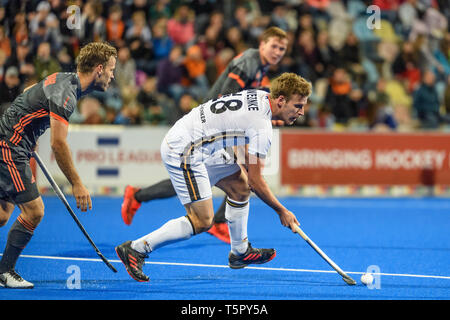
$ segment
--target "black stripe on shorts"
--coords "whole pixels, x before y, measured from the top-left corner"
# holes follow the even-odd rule
[[[189,194],[191,201],[196,201],[200,199],[200,195],[198,187],[193,171],[191,170],[189,165],[183,163],[182,162],[181,167],[183,171],[184,177]]]

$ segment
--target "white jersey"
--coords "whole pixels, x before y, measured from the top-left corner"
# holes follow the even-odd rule
[[[270,148],[272,137],[272,126],[271,122],[272,114],[268,93],[261,90],[250,89],[233,94],[226,95],[214,100],[210,100],[197,107],[175,123],[166,136],[163,143],[167,143],[171,151],[172,156],[169,164],[179,166],[181,162],[191,164],[208,161],[219,151],[233,146],[248,145],[248,153],[265,159]]]

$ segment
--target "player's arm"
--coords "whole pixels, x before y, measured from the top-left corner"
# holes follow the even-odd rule
[[[77,207],[83,211],[87,211],[87,208],[92,209],[92,202],[88,191],[83,184],[77,172],[73,163],[69,146],[67,142],[68,124],[60,119],[55,119],[54,117],[50,117],[51,137],[51,147],[58,165],[61,170],[71,184],[73,189],[73,193],[76,199]]]
[[[284,207],[278,200],[272,192],[269,187],[262,174],[263,164],[263,159],[255,155],[249,154],[248,157],[247,169],[248,171],[248,182],[250,187],[257,196],[273,209],[276,211],[279,216],[281,222],[283,226],[290,227],[293,232],[295,232],[295,226],[299,224],[294,214]]]
[[[217,95],[223,95],[231,93],[235,93],[240,91],[244,89],[246,86],[247,80],[246,76],[244,72],[238,68],[232,68],[228,73],[226,78],[222,84],[220,91]]]

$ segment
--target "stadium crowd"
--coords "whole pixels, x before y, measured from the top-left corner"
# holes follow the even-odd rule
[[[54,72],[75,71],[75,57],[82,46],[91,41],[106,41],[119,48],[114,85],[107,92],[92,94],[80,100],[78,111],[71,116],[71,122],[83,124],[170,125],[204,99],[204,95],[232,58],[248,48],[258,46],[258,37],[268,26],[277,26],[288,32],[289,42],[287,53],[279,65],[271,67],[268,75],[269,79],[283,72],[295,72],[310,80],[314,88],[306,117],[297,121],[296,126],[334,130],[376,130],[407,131],[421,129],[447,130],[450,126],[450,6],[449,0],[285,0],[254,0],[232,1],[206,0],[177,1],[159,0],[48,0],[0,0],[0,101],[2,109],[6,108],[23,89]]]

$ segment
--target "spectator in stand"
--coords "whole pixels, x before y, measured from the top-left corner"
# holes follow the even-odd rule
[[[401,48],[397,56],[394,60],[392,64],[392,72],[397,79],[404,81],[406,90],[409,92],[413,92],[416,88],[420,81],[420,70],[418,67],[419,60],[419,56],[418,52],[414,50],[413,43],[409,41],[405,41],[401,46]]]
[[[98,124],[102,124],[104,121],[104,111],[100,102],[98,99],[88,96],[87,96],[80,100],[79,107],[82,124],[89,124],[93,125]]]
[[[233,19],[233,25],[238,27],[241,32],[243,40],[248,44],[251,39],[250,30],[249,10],[245,6],[241,5],[238,5],[234,11]],[[223,19],[223,15],[222,13],[222,17]]]
[[[141,70],[148,74],[152,74],[154,71],[149,63],[152,59],[153,51],[152,53],[151,42],[152,36],[150,28],[147,23],[145,19],[145,15],[144,11],[137,11],[132,14],[132,24],[126,32],[125,36],[126,42],[130,50],[131,56],[135,61],[137,70]]]
[[[157,67],[156,76],[158,80],[158,84],[157,85],[158,91],[167,95],[171,98],[178,101],[184,91],[181,82],[183,75],[184,70],[183,63],[183,51],[182,47],[177,45],[172,48],[168,58],[161,60]]]
[[[399,0],[372,0],[372,4],[377,6],[380,8],[381,14],[381,18],[383,19],[387,19],[390,23],[395,23],[397,18],[397,14],[401,1]]]
[[[101,15],[103,10],[102,2],[99,0],[88,0],[83,7],[83,11],[81,15],[80,22],[81,28],[76,30],[75,32],[80,41],[81,45],[94,41],[103,41],[106,37],[106,28],[104,19]]]
[[[16,45],[21,42],[29,40],[29,32],[27,24],[26,16],[26,12],[20,11],[14,18],[14,20],[12,32],[12,39],[13,41]]]
[[[5,67],[14,66],[19,70],[19,76],[21,83],[25,83],[26,79],[35,74],[35,70],[32,51],[30,43],[26,40],[25,40],[16,45],[15,50],[5,63]]]
[[[269,25],[278,27],[281,29],[285,31],[289,31],[288,17],[287,19],[288,10],[286,6],[284,5],[277,5],[275,7],[271,13],[270,17],[271,21]]]
[[[307,3],[314,19],[314,20],[318,22],[318,23],[325,24],[330,20],[330,15],[328,14],[328,10],[327,10],[330,4],[330,0],[306,0]]]
[[[195,44],[199,45],[202,51],[203,58],[207,61],[213,60],[217,55],[225,46],[224,15],[222,12],[215,11],[210,15],[209,20],[209,24],[205,24],[204,33],[199,33]]]
[[[9,57],[11,55],[12,51],[11,46],[11,42],[5,32],[5,27],[1,25],[0,26],[0,50],[2,50],[6,56],[7,57]]]
[[[207,70],[209,83],[214,83],[226,68],[227,66],[234,57],[234,51],[230,48],[225,48],[221,50],[220,50],[211,62],[212,62]]]
[[[304,31],[310,31],[313,35],[317,35],[318,29],[314,22],[313,18],[311,14],[307,12],[305,12],[299,16],[298,21],[297,33],[296,35],[298,39],[298,35]]]
[[[180,5],[176,10],[172,18],[168,19],[167,29],[169,37],[173,40],[175,44],[183,46],[187,46],[190,42],[194,41],[195,37],[194,27],[195,13],[188,5]]]
[[[216,30],[218,37],[217,36],[217,41],[224,41],[225,35],[225,33],[224,16],[223,12],[218,11],[214,11],[211,15],[209,21],[209,23],[208,27],[210,27]]]
[[[133,101],[129,102],[124,104],[123,106],[117,115],[114,121],[114,124],[125,125],[137,125],[141,124],[142,118],[141,120],[142,108],[137,102]]]
[[[350,99],[351,110],[353,111],[354,116],[361,120],[365,121],[364,120],[367,115],[367,111],[369,107],[369,101],[367,93],[362,89],[360,88],[353,88],[350,93],[349,95]]]
[[[398,17],[400,22],[398,25],[397,29],[400,29],[400,33],[403,38],[407,39],[410,32],[412,28],[414,22],[418,17],[417,0],[406,0],[399,6],[398,13]]]
[[[10,104],[21,92],[21,84],[19,78],[19,73],[18,69],[14,66],[10,66],[6,71],[4,78],[2,82],[0,82],[0,105],[6,104]]]
[[[434,57],[439,65],[434,69],[435,73],[439,76],[439,80],[445,81],[448,75],[450,75],[450,32],[447,32],[438,43],[435,44],[435,47],[432,51]]]
[[[160,124],[166,124],[166,115],[159,101],[159,98],[157,92],[157,79],[154,77],[147,77],[139,91],[136,99],[138,103],[142,106],[143,110],[143,122],[146,123],[155,125]]]
[[[132,16],[132,23],[126,32],[125,37],[126,39],[130,39],[139,38],[145,43],[150,43],[152,37],[151,30],[146,21],[146,16],[144,11],[135,11]]]
[[[230,27],[226,32],[225,42],[225,46],[233,49],[236,55],[240,54],[248,48],[246,44],[243,40],[242,34],[239,28],[237,27]]]
[[[135,61],[131,58],[130,51],[128,47],[125,46],[118,49],[118,53],[115,71],[115,81],[120,91],[127,90],[133,91],[137,90],[136,85],[136,65]]]
[[[127,2],[131,2],[130,7],[131,12],[136,12],[141,11],[145,13],[145,20],[147,21],[149,20],[149,16],[150,8],[151,7],[150,2],[154,2],[153,1],[145,0],[132,0]]]
[[[182,79],[182,85],[187,89],[185,90],[189,92],[198,100],[203,100],[204,95],[208,92],[209,88],[209,84],[208,80],[206,76],[206,61],[203,59],[200,47],[195,44],[187,49],[186,56],[183,62],[185,69],[185,73]]]
[[[31,37],[35,39],[35,44],[34,48],[36,49],[40,42],[45,41],[50,43],[52,48],[55,52],[59,51],[62,48],[63,42],[60,30],[59,21],[57,16],[52,12],[52,8],[49,2],[45,1],[40,1],[36,9],[37,13],[31,21],[29,27],[31,32],[30,33]]]
[[[52,24],[55,22],[57,22],[57,18],[55,14],[51,11],[51,6],[49,2],[45,1],[40,1],[42,2],[39,2],[36,8],[36,12],[31,20],[29,24],[29,29],[32,34],[37,32],[40,23],[47,25],[48,23]]]
[[[439,111],[440,107],[440,103],[437,91],[435,87],[435,76],[434,72],[430,70],[426,70],[423,75],[421,83],[418,89],[414,92],[413,99],[413,105],[414,109],[417,113],[417,117],[420,122],[422,128],[427,129],[434,129],[438,128],[441,121],[440,113]]]
[[[338,53],[340,62],[339,60],[338,66],[339,65],[350,70],[358,69],[361,64],[361,51],[359,41],[354,33],[350,32],[347,36],[344,44],[342,48]]]
[[[64,72],[72,72],[76,67],[76,66],[73,59],[68,52],[67,48],[63,47],[57,54],[57,59],[61,67],[61,71]]]
[[[192,95],[188,93],[184,93],[181,97],[179,103],[179,118],[180,118],[191,111],[194,107],[198,106],[198,103]]]
[[[439,68],[440,64],[434,57],[430,46],[429,37],[424,34],[419,34],[414,40],[413,45],[415,50],[418,54],[419,59],[418,62],[418,66],[422,73],[425,70],[431,70],[435,68]]]
[[[372,130],[381,131],[392,130],[396,130],[398,125],[394,115],[393,109],[390,103],[389,97],[386,93],[381,93],[376,96],[375,100],[369,104],[368,112],[367,116],[369,124],[369,128]]]
[[[167,18],[159,18],[155,23],[152,29],[153,33],[152,37],[153,57],[153,61],[156,65],[160,60],[168,57],[172,48],[174,44],[173,40],[168,36],[167,31]]]
[[[297,72],[302,75],[308,79],[312,82],[315,82],[318,78],[319,73],[323,71],[323,65],[321,64],[319,51],[314,40],[314,34],[309,30],[305,30],[300,33],[296,43],[295,49],[297,62],[298,71]]]
[[[110,7],[108,17],[106,21],[106,38],[108,42],[115,46],[120,47],[124,44],[125,24],[122,19],[123,11],[120,5],[115,4]]]
[[[38,46],[37,53],[34,63],[35,71],[39,81],[43,80],[44,78],[53,73],[61,71],[61,66],[56,58],[52,57],[51,52],[50,44],[47,42],[43,42]]]
[[[316,68],[317,74],[319,78],[328,78],[331,76],[334,66],[338,65],[338,58],[339,60],[338,53],[334,49],[329,43],[329,34],[327,30],[323,28],[317,35],[317,49],[319,64]]]
[[[326,106],[331,112],[335,119],[336,123],[346,125],[350,119],[357,116],[355,112],[352,107],[352,104],[350,98],[350,94],[352,90],[352,84],[349,75],[345,69],[341,68],[337,68],[330,79],[324,102]]]
[[[211,26],[208,26],[203,34],[199,36],[196,43],[201,49],[203,58],[207,61],[211,61],[215,58],[222,48],[219,46],[218,42],[219,30]]]
[[[156,21],[162,18],[167,19],[171,18],[171,12],[169,4],[170,4],[170,0],[156,0],[156,2],[154,5],[150,6],[149,13],[149,17],[150,21]]]

